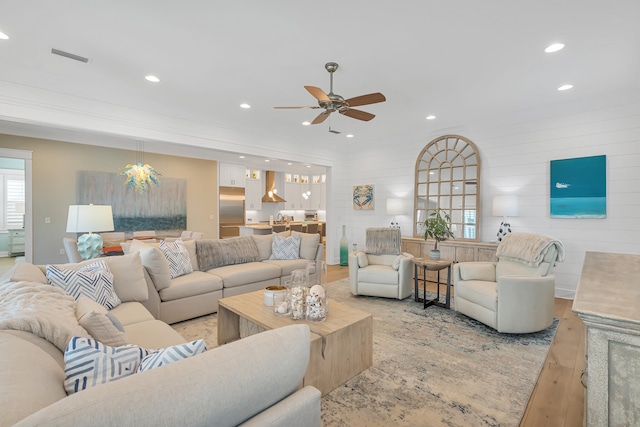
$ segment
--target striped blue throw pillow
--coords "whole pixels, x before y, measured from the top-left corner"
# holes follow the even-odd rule
[[[66,269],[55,265],[46,265],[46,277],[49,283],[59,287],[77,300],[82,294],[107,308],[111,309],[121,304],[121,301],[115,292],[113,284],[113,275],[110,271],[105,261],[101,260],[87,265],[77,270]]]
[[[108,346],[89,338],[73,337],[65,349],[64,359],[65,365],[65,375],[64,388],[68,395],[102,384],[114,381],[138,372],[146,371],[199,354],[207,350],[203,339],[158,350],[150,350],[131,344],[118,347]]]

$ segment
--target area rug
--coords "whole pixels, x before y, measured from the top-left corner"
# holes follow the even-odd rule
[[[517,426],[524,412],[558,325],[558,319],[547,330],[532,334],[500,334],[488,327],[454,311],[432,306],[425,309],[411,297],[401,301],[381,298],[350,295],[347,278],[328,285],[329,297],[358,309],[372,313],[374,322],[374,340],[373,366],[345,383],[322,398],[322,426]],[[205,338],[209,349],[216,346],[216,314],[171,325],[187,339]]]

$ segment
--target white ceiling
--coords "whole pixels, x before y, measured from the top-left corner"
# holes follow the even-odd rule
[[[504,120],[507,116],[565,103],[585,103],[604,95],[640,91],[640,0],[473,0],[333,1],[277,0],[267,1],[229,0],[221,1],[113,0],[100,2],[81,0],[4,1],[0,9],[0,30],[11,38],[0,42],[0,83],[13,89],[11,97],[0,94],[2,108],[0,133],[53,135],[73,130],[63,123],[55,130],[55,116],[44,130],[12,113],[20,102],[16,93],[47,93],[65,105],[43,104],[42,109],[68,112],[74,104],[97,101],[113,111],[139,111],[168,120],[182,120],[209,129],[193,154],[202,156],[211,149],[255,154],[244,141],[264,138],[266,149],[277,141],[317,151],[314,158],[328,157],[328,153],[351,145],[426,140],[425,135],[482,120]],[[334,113],[323,125],[301,126],[302,121],[311,121],[320,110],[274,110],[274,106],[317,105],[303,85],[318,86],[329,92],[329,76],[323,65],[332,60],[341,66],[334,76],[334,92],[347,98],[380,91],[388,98],[386,103],[357,107],[377,115],[371,122],[363,122]],[[91,59],[87,64],[50,54],[51,47]],[[552,42],[563,42],[566,48],[550,55],[543,49]],[[162,81],[155,85],[144,80],[145,74],[157,75]],[[556,88],[568,82],[575,88],[561,93]],[[215,144],[217,128],[228,144]],[[107,144],[117,139],[96,130]],[[286,153],[279,147],[275,157],[286,160]],[[256,153],[255,166],[264,161],[264,154]],[[253,107],[247,110],[238,106],[245,101]],[[429,113],[438,116],[434,121],[424,120]],[[237,154],[225,154],[227,160],[237,159]],[[343,134],[328,133],[329,125]],[[189,149],[173,149],[190,155]]]

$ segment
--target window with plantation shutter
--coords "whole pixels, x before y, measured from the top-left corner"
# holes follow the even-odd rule
[[[2,230],[22,228],[24,223],[25,182],[24,171],[14,170],[0,170],[0,177],[2,184],[1,190],[3,203],[2,216]]]

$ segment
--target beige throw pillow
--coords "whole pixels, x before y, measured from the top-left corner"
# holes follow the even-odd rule
[[[121,346],[127,344],[126,336],[123,328],[119,321],[100,304],[81,294],[77,301],[76,312],[76,317],[79,323],[95,340],[110,346]]]
[[[146,268],[153,281],[155,286],[158,291],[168,288],[171,283],[171,279],[168,262],[163,254],[158,248],[134,239],[131,241],[130,248],[130,253],[139,252],[142,261],[142,265]]]

